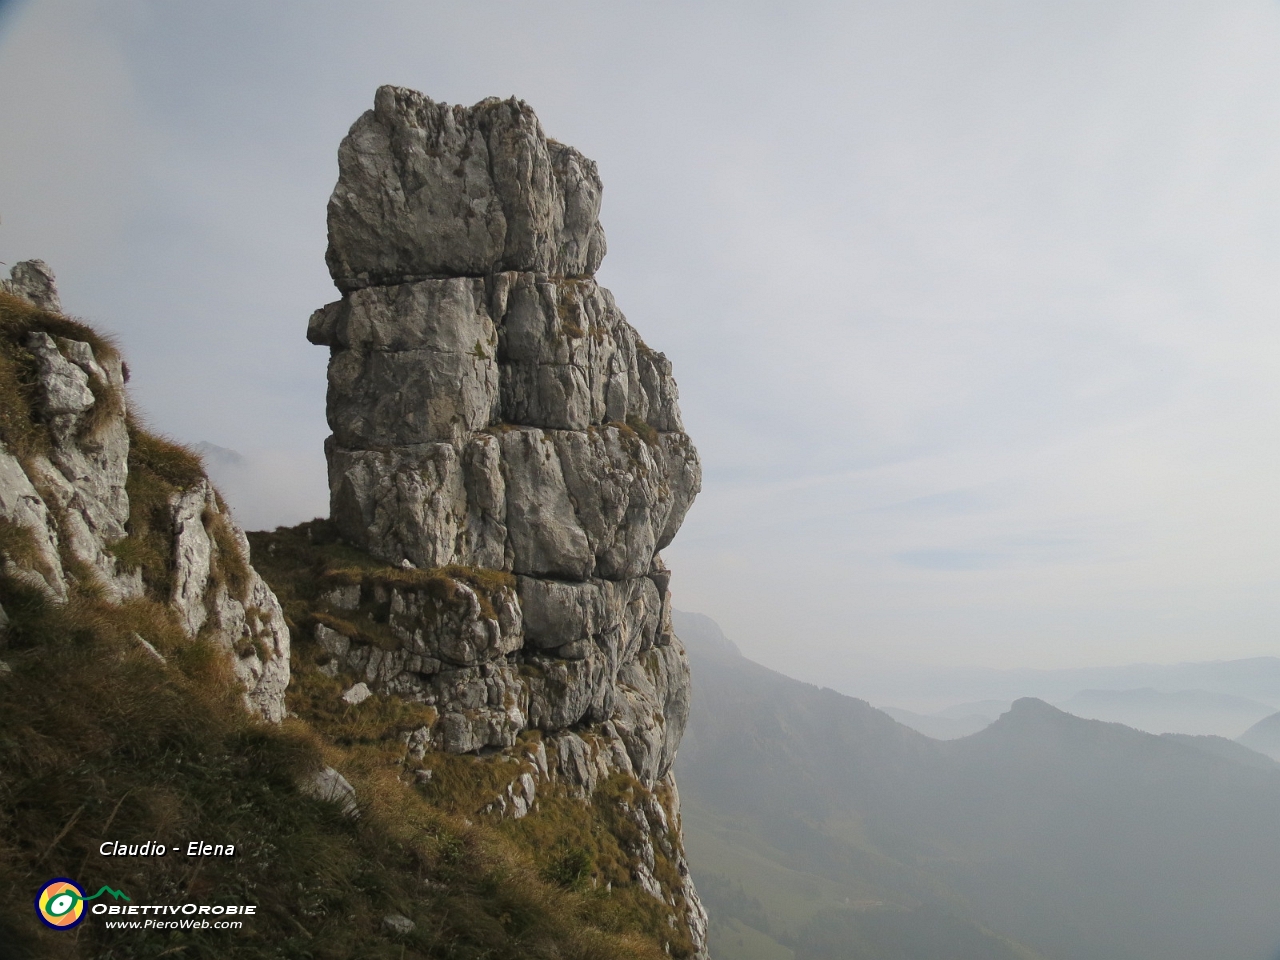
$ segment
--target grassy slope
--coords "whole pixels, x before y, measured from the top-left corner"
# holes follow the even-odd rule
[[[438,758],[435,796],[405,784],[398,731],[420,719],[409,705],[377,697],[357,708],[337,709],[334,682],[303,666],[289,702],[299,716],[275,728],[246,716],[224,653],[207,642],[186,640],[163,599],[170,572],[161,503],[194,476],[196,458],[132,425],[130,537],[116,551],[124,563],[142,567],[151,597],[113,608],[86,589],[73,589],[73,602],[59,607],[12,578],[0,576],[0,602],[12,621],[0,649],[9,672],[0,670],[0,957],[98,958],[169,957],[306,958],[657,958],[665,956],[658,933],[666,918],[624,889],[610,893],[590,879],[618,870],[619,845],[609,843],[607,819],[550,796],[561,815],[497,825],[467,815],[473,799],[495,782],[494,771],[470,758]],[[260,911],[241,931],[113,933],[90,919],[72,931],[45,930],[30,905],[39,886],[54,876],[70,876],[95,890],[104,883],[123,890],[135,902],[257,903]],[[28,329],[93,340],[93,331],[0,295],[0,438],[20,459],[40,453],[48,440],[32,415],[34,365],[20,344]],[[233,843],[234,858],[107,858],[96,851],[103,840]],[[339,768],[357,790],[362,815],[355,820],[300,791],[297,783],[325,763]],[[0,523],[0,552],[21,566],[32,561],[22,530]],[[382,918],[393,911],[414,919],[416,928],[403,937],[383,930]],[[168,660],[161,665],[134,636],[148,639]],[[637,785],[618,781],[607,789],[624,793]]]

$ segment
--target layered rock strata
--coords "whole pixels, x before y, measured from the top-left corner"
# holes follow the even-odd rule
[[[36,323],[17,346],[35,378],[31,423],[46,441],[30,451],[11,450],[0,441],[0,521],[20,531],[26,547],[20,557],[7,552],[2,559],[6,574],[40,590],[56,602],[66,602],[73,586],[94,591],[117,603],[142,597],[147,592],[140,569],[119,560],[119,547],[132,536],[131,505],[128,487],[131,437],[127,421],[124,367],[111,345],[41,332]],[[167,494],[161,534],[171,589],[164,597],[189,637],[203,636],[226,648],[245,690],[246,706],[271,721],[284,717],[284,695],[289,679],[289,633],[277,598],[248,563],[249,543],[206,478],[200,475],[187,486]],[[37,307],[58,322],[61,309],[52,271],[40,260],[16,264],[0,291]],[[232,583],[222,573],[229,568],[244,572]]]
[[[512,749],[523,731],[541,730],[540,748],[492,809],[520,817],[532,807],[539,780],[562,780],[587,797],[599,781],[624,772],[668,803],[660,812],[637,810],[649,856],[637,850],[636,881],[660,900],[681,904],[699,954],[705,952],[705,918],[683,863],[671,766],[688,713],[689,671],[683,647],[670,628],[669,574],[658,554],[673,539],[700,487],[700,462],[682,424],[669,360],[647,347],[593,275],[605,252],[597,166],[574,149],[546,138],[533,111],[521,101],[488,99],[469,108],[439,104],[413,91],[384,86],[340,146],[338,183],[330,200],[328,266],[343,297],[312,314],[307,337],[330,348],[327,412],[332,434],[327,443],[332,520],[345,539],[403,572],[403,576],[346,575],[324,594],[332,617],[314,628],[333,670],[351,674],[377,690],[435,706],[437,720],[411,736],[410,749],[461,752]],[[670,845],[681,866],[681,890],[666,890],[651,872],[654,843]],[[384,640],[371,644],[343,623],[359,614],[382,624]]]

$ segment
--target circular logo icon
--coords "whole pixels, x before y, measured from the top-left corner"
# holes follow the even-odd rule
[[[84,892],[74,881],[66,878],[55,878],[47,883],[40,891],[35,900],[35,908],[42,921],[49,926],[59,929],[68,929],[82,922],[85,913]]]

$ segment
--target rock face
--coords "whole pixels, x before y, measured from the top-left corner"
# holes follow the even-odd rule
[[[315,627],[334,669],[356,674],[373,689],[433,705],[439,718],[409,743],[454,752],[512,748],[524,730],[541,730],[540,755],[495,803],[497,812],[521,817],[532,808],[539,780],[560,778],[588,798],[598,783],[621,771],[669,801],[637,816],[636,882],[663,902],[680,903],[698,953],[705,956],[705,917],[684,865],[671,765],[688,715],[689,663],[670,623],[669,575],[658,554],[675,536],[700,486],[700,463],[681,422],[671,364],[646,346],[593,275],[606,250],[598,215],[602,188],[594,162],[547,137],[524,102],[489,99],[469,108],[439,104],[410,90],[384,86],[339,148],[339,180],[329,204],[329,269],[343,297],[312,314],[307,337],[329,348],[327,445],[332,519],[344,538],[405,573],[403,577],[350,576],[329,586],[332,622]],[[380,609],[390,642],[361,643],[341,626],[343,615]],[[668,890],[652,875],[653,843],[671,845],[680,863],[680,890]]]
[[[115,548],[131,536],[131,503],[127,487],[131,438],[126,416],[125,377],[121,358],[108,344],[58,336],[33,328],[20,345],[36,377],[31,423],[48,442],[22,453],[0,444],[0,522],[24,532],[25,563],[7,554],[3,559],[7,574],[61,602],[68,599],[72,585],[96,591],[115,603],[140,598],[147,592],[139,569],[120,562]],[[289,635],[278,600],[248,563],[248,542],[203,475],[184,488],[171,492],[162,508],[172,590],[165,597],[189,637],[202,634],[227,648],[251,709],[274,722],[284,717],[284,692],[289,680]],[[52,272],[41,260],[16,264],[1,290],[53,315],[61,312]],[[243,573],[233,584],[219,572],[231,567]]]
[[[602,189],[595,165],[571,148],[546,139],[531,108],[521,101],[489,99],[468,109],[435,102],[411,90],[384,85],[376,94],[374,107],[355,123],[339,150],[340,179],[330,201],[328,265],[340,290],[346,292],[370,285],[392,285],[429,278],[484,277],[507,269],[564,277],[590,277],[605,256],[604,234],[597,220]]]
[[[61,313],[61,306],[54,275],[46,263],[41,260],[21,261],[14,265],[7,280],[0,280],[0,290],[21,298],[44,310],[55,313]]]

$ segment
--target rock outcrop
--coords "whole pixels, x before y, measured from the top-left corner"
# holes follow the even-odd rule
[[[585,798],[614,773],[634,776],[650,798],[634,807],[635,883],[680,910],[698,955],[705,955],[705,917],[684,863],[672,764],[689,711],[689,662],[671,626],[668,572],[658,554],[676,534],[700,486],[700,462],[681,422],[670,362],[646,346],[593,275],[606,251],[598,216],[602,187],[594,162],[547,137],[523,101],[489,99],[469,108],[439,104],[413,91],[384,86],[339,148],[339,180],[330,200],[328,266],[343,297],[312,315],[307,337],[330,348],[327,412],[332,435],[327,442],[332,521],[346,540],[390,565],[394,575],[345,571],[326,584],[327,619],[314,627],[333,672],[349,673],[374,690],[434,706],[436,720],[410,736],[409,750],[512,751],[524,731],[541,731],[537,749],[491,810],[520,817],[532,810],[540,781],[565,782]],[[677,890],[653,874],[655,844],[679,863]],[[348,625],[360,616],[380,623],[381,642],[371,643]]]
[[[8,409],[6,425],[32,439],[21,449],[0,441],[0,524],[17,533],[22,549],[12,537],[2,559],[6,574],[64,603],[74,587],[93,591],[118,604],[149,594],[140,565],[122,561],[123,549],[140,537],[129,489],[132,432],[126,415],[125,368],[116,349],[84,327],[63,318],[53,274],[41,260],[15,264],[0,291],[39,309],[27,325],[14,324],[5,362],[26,365],[34,382],[27,409]],[[289,678],[289,636],[279,602],[248,562],[248,542],[191,455],[164,444],[194,468],[185,482],[167,484],[159,496],[158,517],[148,517],[148,549],[159,550],[158,563],[164,567],[164,597],[189,637],[202,635],[227,648],[251,709],[273,722],[284,718],[284,694]]]
[[[11,269],[9,279],[0,280],[0,290],[23,299],[43,310],[57,314],[62,312],[60,298],[57,291],[54,274],[45,262],[37,259],[17,263]]]

